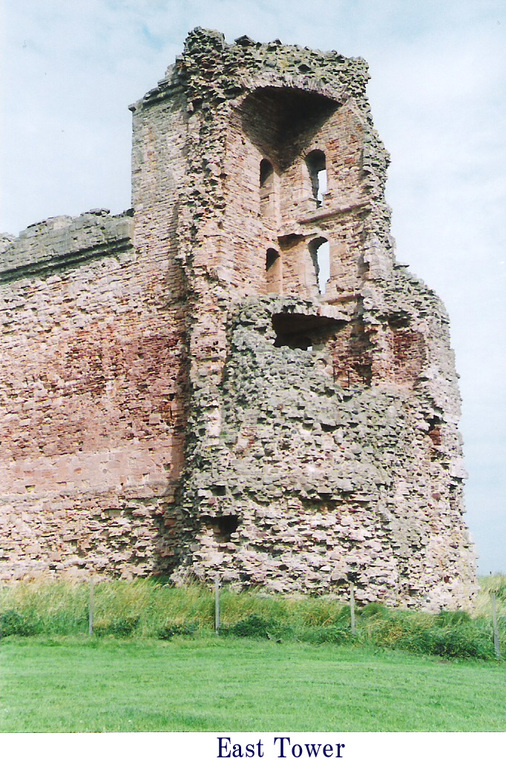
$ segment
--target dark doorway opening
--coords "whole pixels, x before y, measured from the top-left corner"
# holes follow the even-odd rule
[[[315,341],[328,337],[328,334],[341,325],[343,324],[331,318],[312,315],[307,315],[295,313],[279,313],[273,315],[272,320],[273,329],[277,335],[273,346],[280,347],[284,346],[295,349],[303,349],[310,350]]]
[[[238,528],[240,521],[238,515],[225,515],[216,517],[208,516],[203,516],[202,520],[208,527],[212,528],[216,541],[220,543],[225,543],[230,541],[232,535]]]

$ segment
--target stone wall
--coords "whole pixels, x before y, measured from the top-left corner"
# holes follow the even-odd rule
[[[395,261],[384,189],[388,156],[375,131],[365,93],[368,74],[365,61],[274,42],[263,46],[245,37],[228,46],[219,33],[198,29],[189,34],[183,52],[156,87],[133,105],[133,211],[117,218],[99,210],[75,219],[58,218],[29,229],[5,248],[7,437],[3,449],[8,484],[2,507],[10,532],[4,574],[8,578],[35,571],[81,569],[106,575],[171,574],[175,583],[221,577],[236,588],[253,585],[274,591],[346,594],[353,580],[358,599],[429,608],[470,606],[475,589],[474,557],[463,518],[463,467],[458,429],[459,399],[446,313],[436,295]],[[328,247],[328,276],[322,253]]]
[[[95,572],[111,575],[143,575],[165,569],[173,554],[173,537],[164,516],[182,461],[183,425],[178,382],[181,339],[169,326],[163,290],[163,264],[156,254],[140,262],[131,243],[133,216],[109,216],[106,211],[95,211],[76,218],[60,217],[27,228],[3,253],[0,280],[2,336],[1,467],[0,519],[3,532],[0,559],[2,579],[53,572]]]

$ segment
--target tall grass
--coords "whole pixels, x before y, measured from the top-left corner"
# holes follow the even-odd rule
[[[478,617],[490,617],[492,610],[492,593],[495,593],[496,597],[497,614],[500,619],[506,619],[506,575],[499,574],[487,576],[479,578],[479,590],[473,614]]]
[[[98,634],[118,634],[134,633],[138,636],[154,637],[167,621],[183,622],[190,621],[202,627],[212,623],[214,604],[213,597],[210,591],[199,586],[190,586],[184,589],[170,588],[150,579],[140,579],[132,581],[103,581],[93,585],[93,631]],[[0,614],[3,617],[17,613],[28,634],[68,635],[88,632],[91,583],[62,580],[50,581],[41,579],[25,582],[2,588],[0,595]],[[131,632],[125,629],[131,625]]]
[[[444,657],[494,659],[491,622],[491,593],[497,593],[497,607],[503,656],[506,650],[506,576],[492,576],[482,580],[475,613],[472,617],[464,612],[442,612],[437,615],[414,611],[390,609],[378,604],[371,604],[357,610],[357,634],[350,633],[350,606],[331,598],[269,596],[254,590],[237,593],[224,589],[221,596],[222,633],[237,636],[252,636],[279,641],[292,640],[315,643],[351,644],[402,649],[412,652],[439,655]],[[96,636],[110,635],[169,639],[178,634],[212,633],[214,617],[214,594],[210,589],[196,584],[181,588],[173,588],[151,579],[140,579],[129,582],[103,581],[93,586],[93,631]],[[0,594],[0,631],[2,635],[75,635],[88,633],[90,583],[62,580],[36,580],[3,587]]]
[[[137,636],[155,637],[167,623],[195,625],[198,629],[214,628],[214,594],[210,589],[196,584],[181,588],[173,588],[148,578],[131,581],[104,581],[93,585],[93,626],[96,633],[116,633],[114,626],[131,624]],[[78,634],[88,631],[90,594],[91,584],[84,582],[40,579],[4,586],[0,593],[0,616],[16,613],[23,624],[26,634]],[[221,593],[221,615],[224,626],[232,625],[252,614],[260,615],[271,622],[286,625],[291,624],[310,627],[332,625],[346,608],[336,601],[323,598],[287,598],[267,596],[255,590],[236,594],[225,589]]]

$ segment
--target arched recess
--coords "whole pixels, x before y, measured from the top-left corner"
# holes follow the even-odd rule
[[[267,87],[258,88],[247,96],[240,107],[243,130],[264,157],[268,157],[275,163],[277,170],[281,173],[288,168],[312,141],[319,130],[340,105],[336,101],[323,95],[294,87]]]
[[[314,267],[315,281],[320,294],[324,294],[327,282],[330,277],[330,246],[328,240],[323,237],[319,237],[312,240],[309,244],[309,250]]]
[[[306,156],[305,160],[311,183],[312,191],[317,207],[323,206],[324,196],[327,191],[327,180],[326,157],[323,151],[317,149],[312,151]]]

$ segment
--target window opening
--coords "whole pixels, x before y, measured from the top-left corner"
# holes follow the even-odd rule
[[[429,426],[428,435],[432,441],[435,446],[441,445],[442,441],[442,432],[441,434],[442,420],[437,416],[428,419]]]
[[[266,267],[266,289],[268,293],[277,293],[281,292],[281,279],[282,275],[281,268],[281,260],[279,252],[272,248],[269,248],[266,253],[266,259],[265,263]]]
[[[273,218],[275,211],[275,196],[274,173],[274,168],[270,161],[264,158],[260,161],[259,180],[260,202],[260,210],[261,216],[265,219],[269,219]]]
[[[317,206],[319,207],[323,204],[325,195],[327,191],[327,173],[326,169],[322,169],[324,170],[319,171],[317,175],[318,187],[316,196],[317,202]]]
[[[326,159],[325,154],[320,150],[314,150],[307,155],[306,162],[311,182],[313,196],[316,201],[317,207],[321,207],[324,201],[324,197],[327,191],[327,182]]]
[[[324,238],[317,238],[310,243],[309,247],[312,260],[314,265],[316,281],[318,288],[320,294],[324,294],[326,289],[326,285],[330,277],[330,246],[328,241]]]
[[[269,248],[266,254],[266,271],[268,272],[273,269],[276,265],[276,263],[279,258],[279,253],[275,249]]]
[[[273,168],[272,164],[266,159],[262,159],[260,165],[260,186],[262,189],[266,188],[270,188],[272,186]]]
[[[308,351],[312,351],[312,339],[308,336],[298,333],[288,333],[284,334],[277,334],[274,346],[278,348],[281,347],[287,347],[293,349],[299,349]]]
[[[277,313],[272,316],[272,325],[276,335],[274,343],[274,347],[288,347],[294,349],[300,349],[312,351],[315,343],[320,343],[322,339],[335,328],[336,322],[330,318],[313,315],[307,315],[295,313]]]

